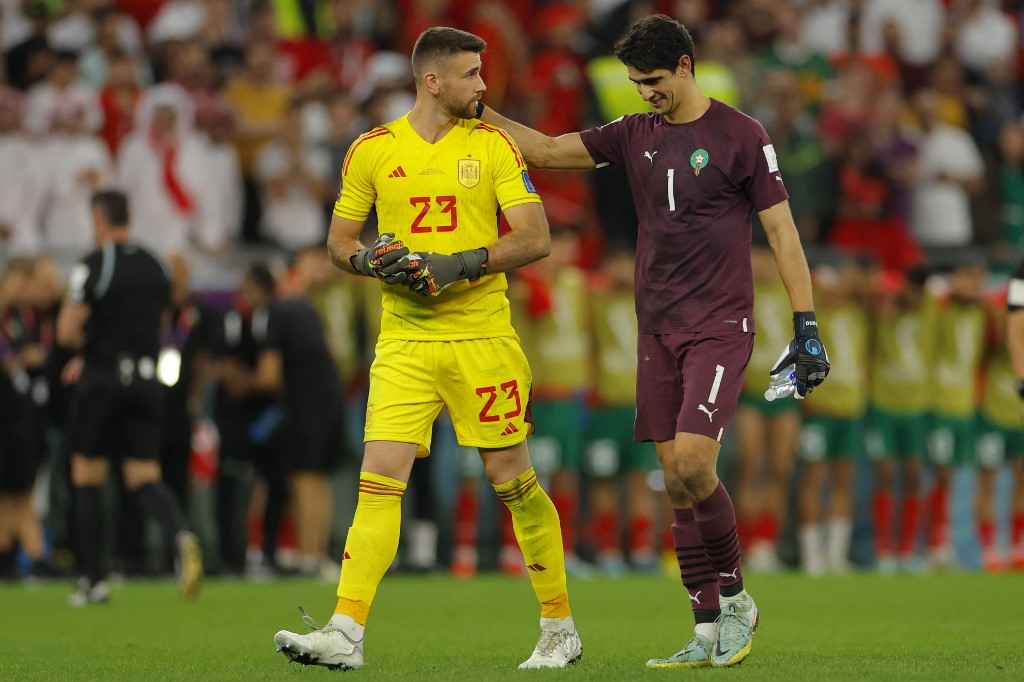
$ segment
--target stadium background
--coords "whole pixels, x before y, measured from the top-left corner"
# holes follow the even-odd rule
[[[21,116],[22,134],[10,123],[0,136],[2,259],[17,268],[24,258],[53,258],[52,301],[59,297],[68,268],[89,245],[88,190],[103,183],[127,187],[137,213],[172,218],[147,220],[136,237],[165,254],[181,252],[191,265],[191,289],[213,310],[229,308],[246,264],[267,259],[290,292],[324,284],[325,272],[294,267],[297,252],[323,242],[342,156],[358,134],[403,114],[413,103],[407,55],[419,31],[430,25],[457,25],[485,37],[490,47],[484,57],[485,103],[550,135],[580,129],[646,109],[607,49],[634,16],[661,10],[687,23],[697,42],[697,82],[706,93],[758,117],[773,136],[803,242],[818,273],[837,267],[842,253],[873,254],[877,288],[897,287],[905,270],[923,261],[942,271],[980,255],[987,261],[986,291],[996,299],[1011,266],[1024,250],[1023,10],[1020,3],[970,0],[865,0],[861,2],[737,0],[517,2],[453,0],[227,1],[212,0],[4,1],[0,37],[6,57],[0,108]],[[608,250],[634,242],[636,225],[624,176],[611,170],[585,174],[534,174],[554,231],[573,234],[576,266],[592,273]],[[928,143],[915,114],[915,98],[923,89],[936,95],[941,120],[962,132],[982,163],[977,181],[961,189],[971,208],[966,223],[950,214],[915,214],[915,193],[934,190],[879,144],[865,154],[857,142],[890,140],[896,131],[916,155]],[[348,417],[352,451],[334,482],[337,512],[331,553],[337,555],[354,501],[362,382],[372,345],[373,309],[362,282],[332,280],[340,300],[365,313],[326,323],[352,398]],[[162,104],[176,108],[182,133],[176,182],[151,187],[135,181],[140,168],[159,168],[167,159],[143,144],[149,114]],[[460,454],[442,425],[432,464],[441,565],[449,561]],[[974,471],[959,469],[952,494],[957,558],[967,568],[981,566],[973,517]],[[44,466],[36,492],[52,546],[68,547],[59,466]],[[858,468],[852,561],[863,568],[874,562],[870,521],[871,469],[864,459]],[[197,524],[211,523],[210,471],[192,467],[191,509]],[[496,567],[499,538],[495,506],[481,505],[481,567]],[[1010,476],[999,477],[1000,539],[1006,543]],[[727,482],[734,473],[733,439],[727,439],[721,465]],[[788,564],[797,563],[792,527],[779,550]],[[17,136],[25,147],[5,144]]]

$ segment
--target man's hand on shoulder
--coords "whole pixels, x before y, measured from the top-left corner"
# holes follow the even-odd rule
[[[382,233],[371,246],[362,248],[350,258],[350,262],[355,271],[363,275],[377,278],[389,284],[404,284],[408,281],[402,269],[396,272],[390,271],[393,266],[409,254],[409,250],[401,240],[395,240],[395,233]],[[389,274],[384,273],[385,268],[389,269]]]

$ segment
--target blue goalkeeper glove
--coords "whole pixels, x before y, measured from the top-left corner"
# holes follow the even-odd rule
[[[486,272],[486,263],[489,255],[486,247],[447,255],[430,252],[411,253],[403,258],[400,262],[381,270],[385,276],[399,276],[403,273],[408,279],[409,289],[423,296],[435,296],[456,282],[465,279],[472,283],[480,279]]]
[[[380,235],[371,246],[362,248],[349,259],[354,270],[363,275],[380,279],[389,284],[404,284],[407,280],[403,272],[397,275],[386,275],[382,273],[383,269],[393,265],[409,254],[409,250],[401,240],[395,240],[395,233],[385,233]]]
[[[830,369],[827,353],[825,348],[818,336],[818,329],[815,314],[811,312],[795,312],[793,316],[794,336],[783,355],[769,374],[773,377],[793,367],[795,383],[795,398],[801,399],[811,392],[825,380]]]

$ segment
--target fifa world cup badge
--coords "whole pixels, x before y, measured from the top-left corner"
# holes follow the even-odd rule
[[[699,176],[702,167],[707,166],[709,161],[709,153],[704,149],[698,149],[690,156],[690,161],[691,165],[694,169],[695,176]]]

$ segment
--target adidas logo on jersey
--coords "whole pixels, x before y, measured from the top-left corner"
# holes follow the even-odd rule
[[[390,178],[407,177],[404,169],[400,166],[399,166],[387,176]]]
[[[530,564],[526,566],[528,570],[536,572],[541,572],[546,570],[547,568],[539,564]]]
[[[512,422],[508,422],[506,428],[502,431],[501,436],[507,436],[518,432],[519,430]]]

